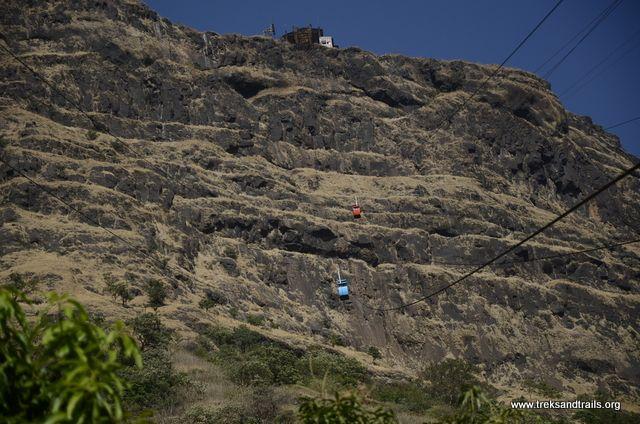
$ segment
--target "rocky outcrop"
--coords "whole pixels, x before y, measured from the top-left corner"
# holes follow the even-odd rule
[[[623,151],[617,138],[586,118],[567,112],[542,79],[514,68],[502,71],[446,127],[438,126],[493,70],[493,66],[397,56],[377,56],[356,48],[300,50],[270,38],[201,33],[169,22],[133,0],[107,1],[8,2],[0,21],[7,46],[51,82],[55,90],[5,55],[0,58],[2,160],[32,178],[63,202],[42,191],[7,166],[0,164],[0,233],[1,275],[28,271],[38,275],[59,275],[52,289],[69,290],[95,308],[113,315],[127,315],[100,293],[105,272],[124,277],[139,287],[148,278],[160,278],[173,286],[172,304],[160,310],[169,318],[189,316],[200,320],[197,301],[212,290],[223,291],[228,302],[219,312],[261,310],[274,326],[307,343],[327,343],[337,333],[354,350],[378,345],[387,365],[409,373],[428,361],[454,355],[482,365],[487,376],[503,389],[515,389],[524,377],[540,377],[571,393],[601,385],[633,399],[639,390],[640,247],[636,245],[549,260],[493,266],[429,302],[394,312],[374,312],[371,308],[394,307],[426,295],[470,268],[451,263],[479,263],[530,232],[637,160]],[[640,182],[630,177],[524,247],[511,260],[541,257],[629,239],[638,232]],[[340,302],[333,292],[337,266],[352,283],[353,303]],[[364,220],[353,222],[348,208],[356,195],[364,208]],[[102,230],[97,222],[128,242]]]

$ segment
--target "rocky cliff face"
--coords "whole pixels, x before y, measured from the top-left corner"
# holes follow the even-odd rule
[[[123,318],[134,310],[117,307],[103,291],[105,273],[128,279],[136,288],[152,277],[172,284],[171,303],[160,312],[188,337],[193,322],[211,319],[196,307],[205,290],[225,291],[230,303],[220,309],[216,319],[231,320],[230,310],[265,315],[271,335],[301,345],[343,339],[351,355],[372,345],[381,349],[384,367],[410,373],[426,362],[453,355],[481,365],[488,379],[514,394],[525,378],[540,378],[563,391],[577,393],[601,386],[636,400],[640,384],[640,245],[534,262],[495,266],[430,301],[396,312],[375,312],[367,307],[391,307],[417,299],[470,269],[445,263],[476,263],[488,258],[529,233],[637,159],[623,152],[617,139],[586,118],[566,112],[545,81],[515,68],[502,71],[444,129],[436,125],[477,88],[494,67],[463,62],[375,55],[356,48],[299,50],[283,42],[264,38],[202,33],[172,23],[133,1],[10,1],[0,19],[6,45],[59,89],[58,93],[3,53],[0,62],[2,158],[87,216],[70,209],[4,165],[0,165],[1,200],[0,217],[0,275],[31,273],[54,289],[71,291],[96,310]],[[630,177],[530,243],[510,260],[551,255],[631,239],[640,227],[640,183]],[[352,283],[353,303],[339,302],[334,292],[337,266]],[[357,195],[366,218],[353,222],[349,205]],[[168,264],[164,270],[137,248]],[[128,245],[95,224],[94,220],[127,241]],[[79,104],[86,114],[75,109],[61,94]],[[91,132],[90,118],[104,131]]]

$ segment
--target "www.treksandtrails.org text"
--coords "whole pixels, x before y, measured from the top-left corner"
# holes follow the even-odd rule
[[[511,408],[516,409],[611,409],[617,411],[621,410],[621,403],[616,401],[609,401],[603,402],[595,400],[591,401],[584,401],[577,400],[573,401],[511,401]]]

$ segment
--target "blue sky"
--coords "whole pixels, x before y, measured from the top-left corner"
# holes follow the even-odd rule
[[[322,27],[341,47],[356,46],[379,54],[392,53],[440,59],[461,59],[481,63],[500,63],[517,44],[554,5],[557,0],[459,0],[401,1],[357,0],[353,1],[323,0],[312,1],[204,0],[145,0],[147,4],[163,16],[196,29],[221,33],[258,34],[273,21],[279,35],[293,26],[313,25]],[[621,4],[574,52],[550,77],[552,88],[557,94],[563,93],[618,46],[628,40],[608,61],[582,81],[590,81],[579,90],[560,97],[567,109],[578,114],[591,116],[595,122],[606,127],[640,115],[640,65],[640,0],[623,0]],[[533,71],[609,5],[612,0],[565,0],[552,16],[510,61],[507,66]],[[640,157],[640,120],[610,130],[619,136],[626,150]]]

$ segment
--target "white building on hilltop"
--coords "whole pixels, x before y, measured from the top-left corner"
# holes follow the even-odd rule
[[[333,38],[332,36],[323,36],[319,37],[319,44],[325,47],[333,48],[334,47]]]

